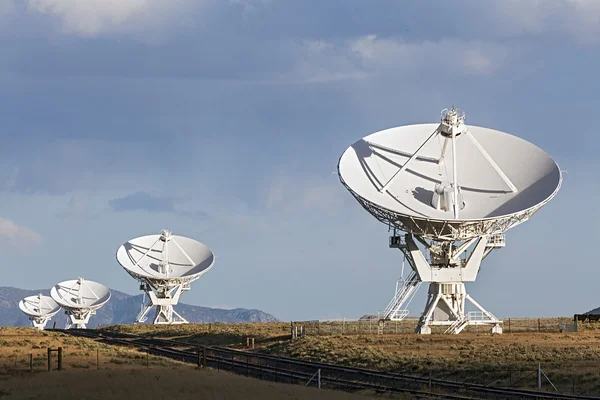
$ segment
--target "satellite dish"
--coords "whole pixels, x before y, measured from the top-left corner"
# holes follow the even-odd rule
[[[23,313],[27,315],[32,323],[33,327],[38,329],[43,330],[50,319],[59,312],[61,306],[49,296],[39,294],[34,296],[30,296],[25,298],[19,302],[19,307]]]
[[[54,301],[64,308],[66,313],[69,317],[66,327],[67,330],[74,326],[79,329],[85,329],[90,317],[96,313],[96,311],[108,302],[111,296],[110,290],[98,282],[83,280],[85,279],[80,277],[75,280],[64,281],[54,286],[51,290],[51,296]]]
[[[190,283],[199,278],[214,265],[215,257],[211,250],[201,242],[182,236],[172,235],[170,231],[165,229],[158,235],[151,235],[143,236],[130,240],[118,248],[116,255],[117,261],[130,275],[141,283],[140,289],[148,294],[149,300],[136,319],[136,323],[146,322],[149,311],[157,305],[157,312],[153,322],[157,324],[167,324],[188,323],[183,317],[173,310],[173,306],[177,304],[182,291],[190,290]]]
[[[457,108],[442,110],[439,124],[421,124],[397,127],[373,133],[356,142],[343,153],[338,164],[338,173],[341,183],[370,214],[394,230],[389,246],[402,250],[412,269],[411,273],[398,281],[395,295],[383,313],[383,320],[401,320],[409,314],[402,306],[408,304],[423,281],[430,282],[428,303],[417,328],[418,333],[431,333],[431,325],[445,325],[448,333],[458,333],[468,325],[492,325],[494,333],[501,333],[500,321],[477,303],[467,294],[463,282],[475,281],[482,260],[493,250],[505,246],[504,233],[509,229],[527,220],[558,193],[562,182],[561,170],[551,157],[535,145],[510,134],[487,128],[465,125],[465,113]],[[477,308],[476,314],[464,313],[465,299]]]
[[[371,134],[356,142],[345,151],[339,160],[338,169],[341,182],[364,207],[379,220],[403,231],[434,239],[465,240],[505,231],[520,221],[524,221],[555,196],[562,182],[561,170],[551,157],[538,147],[518,137],[496,130],[464,124],[465,115],[461,110],[443,110],[441,124],[424,124],[396,127]]]

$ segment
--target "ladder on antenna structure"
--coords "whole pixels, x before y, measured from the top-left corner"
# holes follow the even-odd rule
[[[382,319],[400,321],[404,319],[408,315],[409,311],[401,308],[405,303],[409,303],[412,298],[421,284],[422,283],[415,271],[412,271],[406,279],[401,279],[397,282],[396,293],[384,311]]]
[[[459,333],[468,325],[469,321],[468,317],[463,317],[456,320],[448,327],[444,333],[447,334],[457,334]]]

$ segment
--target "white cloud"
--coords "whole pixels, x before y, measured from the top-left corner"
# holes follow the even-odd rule
[[[63,30],[67,33],[73,33],[85,36],[97,36],[101,34],[117,32],[135,32],[136,30],[148,28],[151,30],[163,23],[172,21],[172,17],[193,7],[196,9],[210,0],[84,0],[27,0],[28,11],[52,15],[60,19]]]
[[[517,35],[524,34],[542,35],[552,32],[568,34],[584,44],[600,44],[600,1],[596,0],[504,0],[494,3],[493,24],[507,34]]]
[[[490,42],[445,39],[438,41],[410,42],[393,38],[380,38],[375,35],[367,35],[339,43],[333,43],[325,41],[304,41],[298,51],[298,59],[293,69],[288,73],[281,77],[281,81],[288,83],[321,83],[352,79],[362,79],[385,74],[393,74],[400,77],[406,77],[416,74],[420,74],[425,70],[433,71],[443,76],[488,75],[505,66],[511,55],[511,50],[506,46]]]
[[[19,225],[12,221],[12,220],[0,217],[0,247],[7,247],[19,250],[25,250],[34,246],[40,245],[42,242],[42,236],[38,233],[27,227]]]
[[[351,42],[350,49],[358,58],[365,69],[372,71],[393,70],[399,73],[419,72],[425,69],[432,69],[447,73],[460,74],[488,74],[505,64],[509,55],[509,50],[504,46],[488,42],[468,41],[445,39],[438,41],[410,42],[388,38],[379,38],[375,35],[366,35]]]

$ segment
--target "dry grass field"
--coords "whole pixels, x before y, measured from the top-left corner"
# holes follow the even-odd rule
[[[31,328],[11,327],[0,327],[0,373],[29,370],[30,365],[30,353],[33,357],[33,371],[47,371],[47,351],[49,347],[55,349],[63,347],[63,366],[64,370],[105,368],[118,369],[136,367],[166,367],[181,366],[182,364],[169,360],[140,352],[136,350],[102,344],[90,339],[73,337],[57,332],[46,331],[42,332]],[[57,368],[56,353],[53,353],[52,369]]]
[[[239,376],[220,371],[200,370],[192,366],[117,346],[106,345],[87,338],[74,337],[51,331],[42,332],[29,328],[0,328],[0,398],[13,399],[62,399],[69,398],[90,399],[145,399],[152,398],[203,399],[207,400],[218,399],[356,399],[383,398],[369,396],[368,393],[351,395],[346,393],[321,390],[294,385],[277,384]],[[47,372],[47,347],[56,348],[63,347],[63,371],[56,371],[56,359],[53,360],[53,372]],[[29,371],[29,354],[33,354],[34,372]],[[403,396],[394,396],[393,399],[403,399]],[[97,369],[97,357],[100,362]]]
[[[184,326],[158,327],[131,325],[114,326],[109,328],[118,331],[153,336],[176,338],[201,345],[225,345],[246,350],[246,337],[255,337],[255,351],[310,360],[377,369],[385,371],[425,373],[432,371],[439,377],[455,372],[474,375],[478,371],[523,371],[520,376],[535,371],[539,362],[545,372],[556,386],[563,391],[569,391],[575,386],[576,391],[591,394],[600,394],[600,331],[593,325],[582,325],[579,332],[559,332],[559,318],[541,319],[538,325],[537,319],[511,321],[512,334],[494,335],[473,329],[459,335],[445,335],[437,334],[422,336],[402,332],[410,332],[412,321],[399,324],[398,333],[378,335],[375,327],[372,334],[352,334],[351,323],[346,327],[348,334],[327,334],[328,323],[320,323],[321,335],[317,335],[315,329],[307,329],[307,336],[290,341],[290,323],[230,324],[192,324]],[[522,383],[525,387],[536,384],[535,373]],[[339,321],[332,332],[340,332]]]
[[[514,320],[513,327],[521,324],[527,331],[516,328],[516,332],[497,335],[481,332],[467,332],[453,336],[437,334],[420,336],[409,333],[411,321],[398,325],[397,333],[376,334],[352,333],[352,324],[344,325],[344,335],[340,334],[340,323],[320,323],[321,336],[306,323],[307,336],[290,340],[290,323],[225,324],[221,323],[166,326],[126,325],[111,326],[103,329],[152,337],[173,338],[200,345],[216,345],[311,360],[396,372],[433,373],[435,377],[454,376],[477,376],[477,371],[515,371],[515,378],[536,370],[538,362],[555,385],[562,391],[571,391],[574,384],[576,392],[600,395],[600,331],[596,325],[582,325],[579,332],[559,332],[557,318],[539,324],[543,332],[531,329],[531,321]],[[245,379],[224,373],[197,370],[191,366],[123,347],[106,345],[87,338],[74,337],[51,331],[40,332],[29,328],[0,328],[0,396],[10,393],[10,398],[35,398],[37,388],[46,379],[56,379],[56,396],[71,396],[83,388],[67,388],[66,381],[77,381],[79,376],[93,377],[93,381],[104,382],[104,386],[93,392],[114,398],[115,393],[124,393],[129,397],[138,396],[125,386],[133,380],[141,385],[140,394],[157,385],[170,392],[181,393],[181,399],[201,392],[205,398],[211,398],[212,385],[230,387],[234,379],[243,379],[234,385],[250,385],[242,392],[248,399],[271,390],[274,397],[303,398],[313,392],[300,393],[304,388],[293,386],[282,388],[276,384]],[[47,348],[63,347],[65,372],[40,373],[47,369]],[[535,384],[535,374],[529,374],[529,379],[518,386],[531,387]],[[248,337],[255,338],[255,349],[248,349],[245,342]],[[28,372],[30,353],[33,357],[34,374]],[[170,374],[181,376],[181,380],[171,379]],[[236,398],[236,389],[232,389],[230,398]],[[296,388],[299,392],[284,392]],[[175,383],[161,384],[167,380]],[[526,371],[519,376],[518,370]]]

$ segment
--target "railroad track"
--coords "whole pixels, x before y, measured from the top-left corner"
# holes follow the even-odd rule
[[[458,382],[440,379],[433,379],[406,374],[389,373],[360,368],[354,368],[337,365],[255,353],[220,347],[205,347],[207,352],[206,359],[207,366],[260,378],[274,380],[285,378],[288,383],[308,382],[317,370],[321,370],[321,386],[346,390],[372,390],[377,392],[408,393],[418,399],[432,399],[443,398],[452,400],[482,398],[511,399],[573,399],[600,400],[600,397],[596,397],[573,394],[554,393],[512,388],[486,386],[481,384]],[[140,337],[140,336],[96,330],[57,330],[69,335],[86,337],[110,344],[134,347],[145,350],[149,353],[187,363],[200,365],[202,352],[196,345],[183,341]],[[439,389],[445,393],[438,393],[422,390],[423,387]]]

